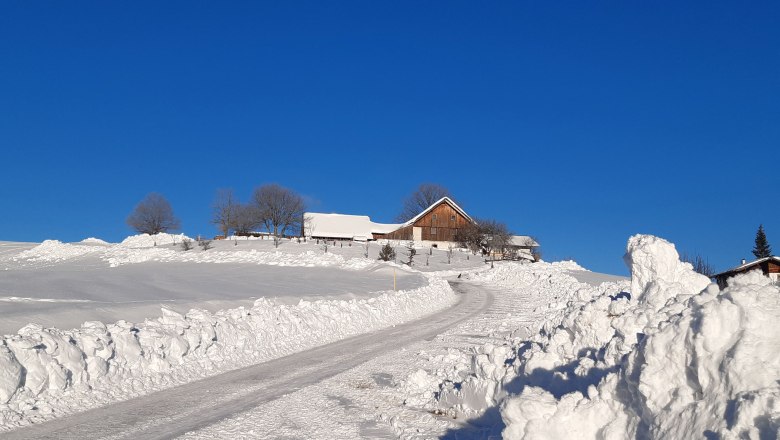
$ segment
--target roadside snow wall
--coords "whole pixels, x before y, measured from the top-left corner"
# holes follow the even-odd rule
[[[240,367],[257,363],[348,337],[418,318],[455,304],[456,298],[446,281],[431,277],[427,286],[414,290],[382,293],[373,298],[361,300],[302,301],[296,306],[277,304],[267,299],[258,299],[251,308],[241,307],[212,313],[202,310],[192,310],[184,315],[163,308],[161,317],[138,324],[122,321],[107,325],[100,322],[86,322],[78,329],[68,331],[31,325],[23,327],[18,333],[0,338],[0,431],[147,393]]]
[[[469,416],[497,403],[505,426],[504,439],[662,439],[714,438],[727,439],[778,439],[780,427],[780,288],[758,272],[735,277],[723,291],[681,261],[672,243],[653,236],[639,235],[629,238],[625,260],[632,273],[630,300],[609,288],[594,289],[570,283],[564,275],[548,270],[506,278],[505,284],[534,288],[544,295],[551,289],[565,289],[551,301],[549,314],[538,334],[526,339],[509,341],[509,346],[484,345],[472,355],[471,375],[458,384],[441,383],[438,402],[445,411],[455,409]]]

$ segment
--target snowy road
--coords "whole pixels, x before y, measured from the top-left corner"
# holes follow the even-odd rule
[[[254,366],[230,372],[146,396],[3,434],[6,439],[49,438],[65,439],[70,438],[143,438],[148,439],[171,438],[203,428],[334,376],[383,354],[421,340],[427,340],[471,317],[484,313],[495,301],[491,293],[465,283],[452,283],[459,297],[458,303],[453,307],[422,319],[380,331],[348,339]]]

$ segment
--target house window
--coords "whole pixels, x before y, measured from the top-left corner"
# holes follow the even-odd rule
[[[455,215],[451,215],[451,222],[455,222],[456,221],[456,217]]]
[[[432,221],[434,221],[434,223],[437,219],[437,214],[433,214],[432,217]]]
[[[433,227],[431,229],[431,235],[436,235],[437,233],[437,228]]]

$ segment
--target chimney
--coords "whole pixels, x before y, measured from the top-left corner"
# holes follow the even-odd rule
[[[745,258],[741,259],[741,265],[742,265],[746,264],[746,260],[744,259]]]

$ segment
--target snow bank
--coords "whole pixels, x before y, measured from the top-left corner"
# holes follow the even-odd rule
[[[361,258],[353,258],[349,259],[334,253],[323,253],[314,251],[296,252],[247,250],[211,251],[205,252],[195,249],[186,252],[172,245],[190,237],[181,234],[177,235],[161,233],[153,236],[142,234],[128,237],[120,243],[112,245],[98,239],[87,239],[78,244],[69,244],[54,240],[47,240],[34,248],[21,252],[13,257],[13,261],[28,262],[59,262],[89,256],[96,256],[109,264],[110,267],[148,262],[234,263],[305,267],[338,267],[355,270],[365,269],[377,265],[377,261]],[[104,246],[95,246],[95,244],[107,244]]]
[[[778,438],[780,423],[780,288],[757,272],[734,278],[724,291],[680,261],[673,244],[654,236],[640,235],[629,238],[625,260],[632,272],[630,299],[615,292],[617,285],[592,288],[571,283],[565,275],[543,267],[539,273],[487,274],[497,282],[535,289],[544,295],[561,288],[549,316],[536,336],[500,346],[487,345],[477,348],[471,358],[472,375],[456,385],[442,384],[438,404],[445,408],[453,404],[466,413],[469,402],[474,413],[498,403],[505,427],[504,439],[598,438],[603,439],[645,438]]]
[[[109,245],[111,244],[101,239],[92,237],[90,237],[80,241],[79,243],[87,244],[104,245]]]
[[[12,258],[13,261],[20,261],[25,260],[29,262],[57,262],[80,257],[101,251],[101,248],[95,246],[63,243],[57,240],[45,240],[39,245],[19,253]]]
[[[18,333],[0,338],[0,429],[6,429],[150,392],[228,370],[264,361],[361,333],[367,332],[424,316],[454,303],[456,298],[446,281],[431,278],[428,286],[409,291],[386,292],[370,299],[343,301],[336,300],[302,301],[294,306],[279,304],[267,299],[258,299],[250,309],[242,307],[211,313],[201,310],[192,310],[184,315],[163,308],[161,317],[136,324],[124,321],[106,325],[100,322],[86,322],[78,329],[68,331],[31,325],[25,326]]]
[[[505,386],[518,375],[513,361],[518,352],[528,350],[527,338],[535,333],[546,335],[553,333],[566,314],[567,306],[586,303],[595,297],[615,295],[629,287],[628,281],[602,283],[598,288],[579,281],[569,272],[586,270],[576,263],[568,261],[552,263],[502,263],[493,269],[465,274],[466,279],[502,287],[506,292],[498,292],[498,296],[517,291],[517,296],[541,298],[533,314],[549,317],[540,328],[530,328],[526,326],[506,331],[512,337],[504,344],[488,344],[463,350],[452,349],[441,362],[442,367],[429,371],[427,377],[418,372],[415,377],[409,377],[402,384],[408,404],[432,411],[441,411],[458,417],[479,415],[488,408],[496,405],[513,390]],[[597,329],[588,330],[588,343],[594,339],[604,338]],[[549,362],[558,355],[558,351],[548,356],[539,356],[534,360],[540,363]],[[557,347],[563,352],[576,352],[574,345],[566,347]],[[502,301],[502,308],[510,307],[515,301]],[[421,379],[426,379],[427,383],[421,385]]]
[[[141,234],[130,236],[123,240],[120,244],[125,247],[132,248],[144,248],[181,243],[184,239],[192,240],[193,239],[182,234],[158,233],[154,235],[145,234]]]

